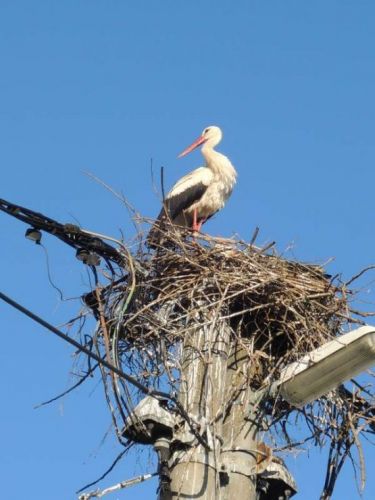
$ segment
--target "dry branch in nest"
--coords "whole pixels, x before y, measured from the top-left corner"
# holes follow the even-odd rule
[[[126,269],[119,269],[110,284],[87,295],[85,300],[100,322],[92,343],[118,366],[128,371],[149,388],[167,387],[171,396],[170,409],[179,413],[175,398],[180,386],[182,348],[189,338],[203,328],[216,328],[225,323],[229,328],[229,341],[231,352],[239,351],[246,362],[241,384],[264,391],[258,410],[264,429],[273,431],[274,447],[285,450],[294,448],[293,428],[298,419],[303,419],[308,430],[304,441],[311,440],[320,447],[329,442],[330,452],[323,498],[329,498],[345,457],[351,457],[352,444],[360,448],[359,434],[374,430],[374,408],[371,388],[356,385],[355,390],[342,386],[328,398],[324,397],[301,410],[290,407],[286,402],[270,397],[267,388],[285,366],[343,332],[353,323],[363,323],[356,310],[354,316],[351,305],[355,295],[338,278],[332,279],[321,266],[292,261],[278,255],[273,247],[259,248],[236,239],[222,239],[200,235],[195,238],[166,224],[161,245],[150,252],[140,236],[135,252],[122,244],[119,249],[127,263]],[[140,397],[139,393],[103,370],[103,377],[110,406],[119,437],[122,428]],[[236,394],[229,394],[221,412],[224,419]],[[209,363],[206,350],[199,355]],[[116,424],[119,417],[123,424]],[[234,392],[242,389],[237,386]]]

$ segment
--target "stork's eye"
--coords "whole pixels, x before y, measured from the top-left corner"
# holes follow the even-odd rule
[[[207,134],[210,130],[208,127],[206,130],[205,128],[204,134]]]

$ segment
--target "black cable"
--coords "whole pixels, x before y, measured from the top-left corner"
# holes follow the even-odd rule
[[[71,224],[63,224],[42,214],[21,206],[14,204],[3,199],[0,199],[0,211],[1,211],[26,223],[33,227],[46,232],[54,236],[75,249],[84,248],[99,255],[108,260],[115,262],[121,266],[124,264],[124,257],[118,250],[102,240],[101,238],[87,234],[80,229],[77,225]]]
[[[18,303],[13,300],[6,295],[0,292],[0,299],[1,299],[50,331],[75,347],[79,350],[95,360],[102,365],[118,375],[121,378],[132,384],[145,394],[159,398],[170,399],[170,395],[163,392],[150,389],[139,383],[136,379],[125,373],[81,344],[56,328]]]
[[[7,303],[49,330],[84,353],[88,356],[118,375],[121,378],[132,384],[136,387],[143,393],[154,397],[172,401],[175,405],[177,410],[185,420],[189,426],[192,432],[199,442],[205,449],[209,449],[208,443],[205,440],[199,433],[197,427],[179,401],[174,397],[167,393],[150,389],[141,384],[134,378],[128,375],[99,356],[94,353],[78,342],[68,336],[47,322],[7,296],[0,291],[0,298]]]

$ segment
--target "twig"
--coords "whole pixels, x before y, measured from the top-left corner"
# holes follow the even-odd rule
[[[375,269],[375,265],[371,265],[363,269],[358,273],[351,278],[350,280],[343,284],[346,286],[348,286],[350,285],[356,280],[364,274],[370,270],[371,270]]]
[[[51,399],[34,406],[34,409],[37,409],[41,407],[51,403],[63,397],[71,392],[78,387],[90,376],[91,376],[98,366],[98,364],[97,363],[94,367],[90,368],[88,372],[75,384],[65,391],[57,396]]]
[[[249,244],[250,248],[252,247],[255,242],[259,232],[259,227],[256,227],[253,234]]]
[[[165,196],[164,179],[164,168],[165,167],[161,166],[161,172],[160,170],[161,180],[161,184],[162,198],[163,206],[165,203]]]
[[[125,449],[121,451],[121,452],[112,463],[110,466],[99,478],[83,487],[76,492],[78,494],[90,487],[93,486],[102,480],[110,473],[125,454],[130,448],[130,447],[134,444],[128,441],[127,446],[125,443]]]

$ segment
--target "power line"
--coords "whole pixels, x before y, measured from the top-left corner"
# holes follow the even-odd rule
[[[50,331],[79,350],[116,374],[121,378],[132,384],[145,394],[166,399],[171,399],[169,394],[163,392],[150,389],[139,383],[136,379],[122,371],[81,344],[62,332],[52,325],[23,306],[12,299],[0,291],[0,299],[7,303],[24,314]]]
[[[43,214],[10,202],[0,198],[0,211],[1,211],[29,225],[33,228],[44,231],[56,237],[73,248],[78,249],[84,248],[101,256],[108,261],[114,262],[121,266],[124,262],[124,258],[118,250],[101,239],[99,235],[94,236],[83,230],[77,225],[68,223],[63,224]]]
[[[153,397],[171,401],[175,404],[176,408],[180,414],[185,420],[196,438],[207,450],[208,448],[208,444],[199,433],[198,429],[199,427],[190,417],[180,402],[174,397],[167,393],[147,388],[130,375],[128,375],[104,359],[92,352],[87,348],[65,334],[52,325],[35,314],[0,291],[0,299],[7,303],[24,314],[50,331],[75,347],[82,352],[110,370],[115,373],[121,378],[132,384],[136,387],[143,393]]]

